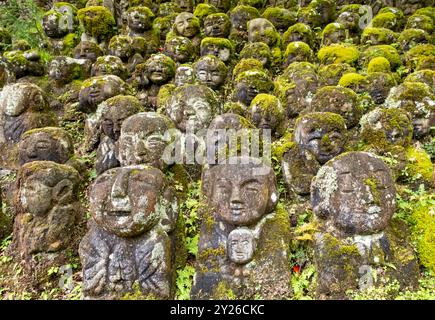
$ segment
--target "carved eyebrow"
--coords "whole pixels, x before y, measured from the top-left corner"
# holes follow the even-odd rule
[[[217,181],[217,183],[221,183],[222,182],[226,183],[230,183],[230,180],[225,178],[218,178]]]

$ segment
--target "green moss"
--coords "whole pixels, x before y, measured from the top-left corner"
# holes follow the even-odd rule
[[[224,38],[219,38],[207,37],[201,40],[201,47],[211,45],[216,46],[221,49],[227,48],[230,49],[232,55],[234,52],[234,46],[233,42],[228,39]]]
[[[430,17],[433,21],[434,24],[435,22],[435,7],[427,7],[419,9],[413,13],[419,15],[424,15]]]
[[[283,34],[282,39],[282,43],[285,47],[289,43],[293,41],[292,39],[296,36],[301,40],[311,46],[313,45],[314,39],[314,34],[311,28],[307,24],[301,23],[296,23],[288,28],[286,32]]]
[[[322,64],[343,63],[347,63],[350,65],[354,65],[358,61],[360,53],[356,47],[351,45],[339,44],[335,44],[321,48],[318,52],[318,58]]]
[[[361,59],[362,65],[366,67],[370,61],[374,58],[379,57],[384,57],[389,61],[392,68],[394,70],[399,67],[402,63],[402,61],[399,54],[395,48],[389,45],[378,45],[372,46],[367,48],[363,53]]]
[[[407,63],[408,67],[415,68],[420,64],[422,59],[426,59],[430,58],[435,59],[435,45],[429,44],[419,44],[409,50],[405,55],[405,59]]]
[[[292,42],[288,44],[285,53],[285,58],[287,59],[292,58],[292,62],[301,61],[311,61],[313,57],[313,52],[309,46],[305,43],[300,41],[295,41],[297,42]]]
[[[284,134],[279,140],[272,142],[271,149],[272,156],[276,158],[278,162],[282,160],[285,153],[289,150],[294,147],[295,144],[293,140],[293,135],[289,130],[284,133]]]
[[[280,21],[285,21],[285,24],[290,25],[294,24],[296,21],[296,14],[293,12],[287,9],[279,7],[269,7],[263,12],[262,17],[266,19],[267,19],[273,23],[276,18]],[[277,27],[276,24],[275,27]]]
[[[246,71],[252,70],[256,70],[264,72],[264,69],[262,64],[259,60],[250,58],[246,58],[248,59],[241,59],[234,68],[233,71],[233,78],[235,78],[240,74]]]
[[[116,25],[115,20],[113,16],[110,11],[106,8],[101,6],[92,6],[94,7],[89,7],[78,10],[77,15],[80,22],[86,33],[94,37],[104,37],[108,36],[113,33],[113,30]]]
[[[237,76],[235,82],[238,83],[243,81],[249,84],[254,86],[258,91],[263,93],[272,91],[274,87],[274,85],[272,81],[269,76],[265,72],[257,70],[250,70],[241,73]]]
[[[364,180],[365,185],[369,186],[371,193],[373,197],[374,204],[379,205],[380,205],[380,193],[378,189],[377,182],[377,180],[373,178],[368,178]]]
[[[360,122],[361,128],[361,137],[364,142],[373,146],[378,150],[385,151],[389,150],[398,143],[402,146],[406,146],[410,144],[412,137],[412,123],[406,114],[400,109],[395,108],[385,109],[378,108],[363,116]],[[394,131],[399,132],[402,137],[400,142],[392,143],[387,136],[387,132],[392,132]]]
[[[358,248],[355,244],[347,245],[340,240],[328,233],[324,234],[324,235],[324,245],[325,250],[324,254],[327,258],[332,259],[339,259],[343,262],[343,267],[346,271],[350,271],[354,269],[354,266],[347,264],[349,256],[359,257],[360,255]]]
[[[362,85],[366,83],[366,77],[363,75],[356,73],[345,73],[340,79],[338,84],[341,86],[346,87],[353,88],[356,86]]]
[[[193,13],[195,17],[196,17],[202,21],[207,15],[218,13],[218,11],[216,7],[212,5],[204,3],[199,3],[196,7]]]
[[[424,15],[415,14],[411,16],[408,19],[406,27],[407,29],[410,28],[421,29],[427,31],[430,35],[434,30],[434,23],[431,17]]]
[[[368,65],[367,71],[368,73],[379,72],[387,72],[387,73],[391,71],[391,67],[390,63],[386,58],[382,57],[377,57],[372,59],[371,59]]]
[[[390,12],[385,12],[387,13],[382,13],[378,14],[372,19],[371,24],[372,27],[384,28],[393,30],[397,30],[400,26],[400,22],[394,13]]]
[[[424,180],[430,183],[432,181],[432,177],[434,168],[432,163],[430,157],[424,150],[412,147],[408,147],[406,150],[406,154],[408,162],[405,170],[409,176],[416,178],[420,177]]]
[[[224,281],[221,281],[217,286],[212,296],[213,296],[214,299],[223,300],[235,300],[237,297],[233,291],[228,283]]]
[[[318,71],[318,74],[324,83],[328,85],[337,85],[340,79],[344,74],[357,72],[355,71],[357,70],[349,65],[350,64],[344,63],[338,63],[334,64],[330,64],[321,66],[320,67]]]

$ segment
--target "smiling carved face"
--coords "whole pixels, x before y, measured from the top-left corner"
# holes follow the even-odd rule
[[[260,174],[256,174],[259,167],[249,163],[245,164],[241,163],[237,164],[233,164],[229,163],[216,166],[210,169],[212,173],[213,179],[211,186],[209,203],[214,209],[218,218],[219,219],[231,225],[244,226],[251,225],[257,222],[275,206],[277,199],[277,195],[276,190],[272,176],[274,174],[269,170]]]
[[[321,216],[329,216],[334,226],[347,234],[371,234],[385,230],[395,210],[395,192],[394,183],[389,169],[382,160],[369,153],[361,152],[350,152],[332,160],[320,169],[312,185],[312,203],[314,212]]]
[[[138,235],[148,231],[159,221],[160,217],[157,208],[159,200],[164,183],[164,177],[160,170],[151,167],[141,166],[131,166],[127,167],[110,169],[99,176],[92,186],[90,193],[90,206],[95,222],[101,227],[107,231],[122,237],[130,237]]]

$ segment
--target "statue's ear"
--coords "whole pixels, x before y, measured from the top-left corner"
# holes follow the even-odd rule
[[[205,196],[209,199],[212,193],[211,187],[212,189],[212,176],[213,176],[211,171],[208,167],[207,169],[204,169],[202,173],[202,179],[201,189],[203,196]]]
[[[57,184],[53,189],[52,193],[53,195],[53,199],[55,199],[57,203],[62,203],[66,201],[70,198],[71,198],[73,191],[73,185],[72,181],[67,179],[64,179],[57,183]]]

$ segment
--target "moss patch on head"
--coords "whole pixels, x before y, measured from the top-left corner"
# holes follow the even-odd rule
[[[233,71],[233,78],[235,79],[240,74],[246,71],[252,70],[256,70],[264,72],[264,68],[262,63],[259,60],[251,58],[247,58],[249,59],[241,59],[234,68]]]
[[[338,84],[343,87],[351,88],[353,90],[357,87],[365,84],[366,82],[366,76],[356,73],[345,73],[340,79]]]
[[[368,73],[379,72],[387,72],[387,73],[391,71],[391,67],[390,63],[386,58],[382,57],[377,57],[372,59],[371,59],[368,65],[367,70]]]
[[[116,25],[115,19],[111,13],[107,8],[100,6],[93,6],[78,10],[77,15],[80,22],[86,33],[94,37],[104,37],[112,34],[113,30]]]
[[[358,60],[360,55],[359,51],[356,47],[352,45],[340,44],[334,44],[329,46],[321,48],[318,52],[318,58],[322,64],[343,63],[347,63],[350,65],[355,65]]]
[[[370,45],[383,45],[381,44],[388,45],[393,43],[397,40],[398,34],[389,29],[383,28],[379,28],[369,27],[364,29],[362,34],[361,37],[361,41],[363,44]]]
[[[199,3],[196,7],[193,13],[195,17],[197,17],[201,22],[207,15],[218,13],[218,11],[216,7],[210,4],[203,3]]]
[[[389,45],[377,45],[373,46],[367,48],[362,54],[361,58],[361,62],[362,66],[367,67],[367,66],[371,59],[378,57],[384,57],[389,61],[392,68],[394,70],[403,64],[400,56],[397,50],[393,47]]]
[[[433,172],[434,172],[434,168],[429,155],[425,151],[421,149],[412,147],[408,147],[406,150],[406,154],[408,162],[404,172],[413,180],[422,180],[427,182],[431,184]]]

